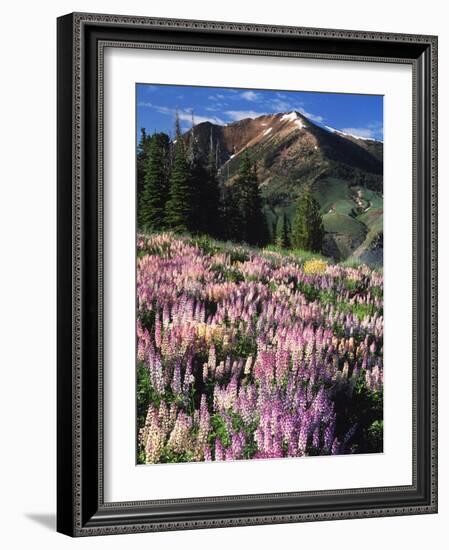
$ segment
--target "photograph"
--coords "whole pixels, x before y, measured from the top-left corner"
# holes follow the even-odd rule
[[[333,533],[349,520],[395,517],[438,514],[438,226],[438,35],[409,29],[402,13],[389,17],[369,30],[352,20],[340,28],[317,18],[314,26],[288,12],[283,23],[270,20],[246,22],[199,19],[74,12],[57,19],[57,532],[74,537],[197,530],[311,522],[309,546],[325,522]]]
[[[137,83],[136,90],[136,464],[144,464],[289,458],[383,452],[383,95],[255,89],[247,89]]]

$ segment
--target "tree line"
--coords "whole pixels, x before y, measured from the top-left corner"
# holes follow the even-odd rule
[[[214,143],[212,132],[206,161],[199,151],[193,123],[188,143],[183,139],[178,116],[175,118],[175,137],[172,142],[168,135],[162,132],[155,132],[149,136],[142,128],[137,154],[138,207],[137,214],[139,230],[146,232],[166,230],[200,235],[205,234],[217,239],[244,243],[263,247],[271,242],[282,248],[301,248],[320,252],[324,233],[318,204],[308,189],[303,191],[298,201],[292,225],[286,214],[281,215],[275,228],[270,233],[263,209],[263,201],[260,191],[256,165],[246,150],[241,154],[239,170],[232,182],[220,182],[217,154],[218,143]]]

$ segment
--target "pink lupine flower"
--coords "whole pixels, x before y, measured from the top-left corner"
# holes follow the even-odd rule
[[[225,450],[219,438],[216,438],[215,443],[215,460],[220,461],[225,460]]]
[[[140,316],[137,325],[137,359],[146,367],[152,389],[157,397],[157,406],[150,404],[145,424],[140,431],[138,440],[147,462],[158,462],[166,449],[199,460],[236,460],[242,458],[247,436],[256,443],[255,458],[269,458],[306,455],[312,445],[315,454],[346,453],[356,426],[348,426],[345,433],[336,433],[335,391],[342,391],[350,400],[356,383],[363,383],[369,391],[381,391],[383,387],[383,361],[382,274],[364,266],[353,268],[329,264],[323,273],[304,273],[301,261],[269,251],[255,252],[236,245],[210,256],[189,238],[163,234],[138,237],[138,247],[144,254],[137,261],[137,302]],[[210,441],[211,417],[219,413],[229,434],[230,445],[225,448],[219,438]],[[308,299],[304,284],[333,295],[332,303]],[[240,278],[237,283],[226,279],[225,270],[237,271]],[[356,306],[366,308],[367,314],[359,317],[350,308]],[[154,316],[153,326],[142,325],[148,311]],[[171,394],[176,396],[176,403],[169,403]]]

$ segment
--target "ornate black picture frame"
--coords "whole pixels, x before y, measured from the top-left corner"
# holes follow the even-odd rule
[[[71,536],[80,536],[355,518],[430,513],[437,513],[437,38],[432,36],[258,25],[75,13],[58,19],[58,300],[58,467],[57,530]],[[149,493],[147,501],[110,503],[103,501],[103,213],[102,132],[103,53],[105,44],[121,47],[156,47],[176,50],[250,54],[257,56],[293,56],[311,58],[411,64],[413,73],[413,267],[413,406],[413,485],[309,492],[176,499],[156,502]]]

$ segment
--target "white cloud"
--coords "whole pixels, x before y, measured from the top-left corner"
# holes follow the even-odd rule
[[[313,121],[318,123],[322,123],[324,122],[324,118],[320,115],[316,115],[312,113],[308,112],[303,109],[299,109],[299,112],[305,116],[307,118]]]
[[[138,106],[151,108],[160,113],[174,117],[175,117],[176,113],[176,109],[170,108],[163,106],[156,105],[152,103],[148,102],[139,102]],[[209,122],[220,125],[225,125],[226,121],[216,116],[212,115],[198,115],[194,113],[193,117],[194,119],[194,123],[197,124],[208,121]],[[191,123],[192,119],[192,109],[186,109],[182,110],[178,110],[178,114],[180,122],[187,122]]]
[[[378,136],[378,139],[383,139],[383,131],[384,133],[383,127],[383,123],[379,121],[374,121],[367,125],[369,129],[373,130],[375,136]]]
[[[245,91],[240,94],[240,97],[248,101],[257,101],[259,98],[260,96],[261,95],[253,91]]]
[[[213,112],[216,111],[223,111],[223,108],[228,105],[225,103],[220,103],[216,102],[218,103],[214,103],[203,108],[207,111]]]
[[[210,115],[201,116],[201,115],[194,114],[194,124],[198,124],[204,122],[210,122],[214,124],[221,125],[225,125],[226,123],[224,120],[216,116]],[[180,120],[185,120],[192,121],[192,116],[191,112],[185,111],[180,111],[179,116]]]
[[[292,103],[291,102],[280,99],[275,99],[269,103],[269,107],[275,112],[285,112],[295,110]]]
[[[349,127],[347,128],[342,128],[340,131],[343,133],[348,134],[355,137],[370,138],[374,138],[375,136],[373,129],[367,127],[365,128],[353,128]]]
[[[279,99],[275,99],[265,104],[271,111],[239,110],[232,110],[222,111],[222,103],[215,103],[204,108],[206,114],[202,115],[194,114],[195,124],[207,121],[220,125],[224,125],[230,121],[238,121],[247,118],[256,118],[267,114],[267,112],[285,112],[298,111],[306,117],[311,120],[318,123],[324,123],[324,117],[311,113],[301,108],[300,105]],[[138,106],[151,108],[162,114],[175,116],[176,110],[171,108],[154,104],[150,102],[139,102]],[[179,117],[181,121],[192,121],[191,109],[179,110]],[[368,137],[374,136],[377,129],[366,128],[365,130],[373,132]],[[215,96],[208,96],[215,101],[217,97],[222,94],[218,94]],[[213,113],[216,112],[222,112],[221,116],[207,113]],[[249,91],[243,93],[255,93]]]
[[[225,111],[224,115],[228,115],[231,119],[231,120],[236,121],[241,120],[247,118],[256,118],[260,116],[262,116],[266,114],[265,112],[258,112],[251,110],[239,110],[237,111],[232,110],[228,111]]]

